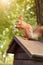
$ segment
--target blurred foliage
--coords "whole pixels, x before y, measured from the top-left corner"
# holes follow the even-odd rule
[[[23,18],[24,18],[24,21],[26,21],[27,23],[30,23],[33,27],[36,26],[37,23],[36,23],[36,8],[35,8],[35,0],[0,0],[0,57],[1,59],[5,57],[3,57],[4,54],[6,55],[5,51],[7,50],[8,46],[9,45],[10,41],[14,35],[21,35],[21,32],[19,31],[15,28],[15,23],[19,15],[22,15]],[[6,2],[5,1],[6,1]],[[1,56],[2,55],[2,56]],[[1,57],[2,57],[2,58]]]

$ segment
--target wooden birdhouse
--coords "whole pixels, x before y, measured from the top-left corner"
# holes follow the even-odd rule
[[[12,39],[12,40],[7,51],[7,53],[13,53],[14,54],[14,58],[13,65],[43,65],[43,42],[30,40],[24,40],[22,37],[18,36],[20,37],[16,36]]]

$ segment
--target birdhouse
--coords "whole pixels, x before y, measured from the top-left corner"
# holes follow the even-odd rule
[[[14,54],[14,58],[13,65],[43,65],[43,42],[32,40],[23,39],[23,38],[19,36],[15,36],[12,40],[7,50],[7,53],[11,53]]]

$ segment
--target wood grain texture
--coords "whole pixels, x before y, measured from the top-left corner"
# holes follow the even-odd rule
[[[43,62],[39,62],[30,60],[15,60],[14,63],[14,65],[43,65]]]
[[[43,62],[43,57],[36,56],[32,56],[32,58],[28,55],[30,54],[27,54],[18,44],[17,47],[15,51],[15,57],[14,57],[17,61],[17,59],[20,60],[30,60],[41,61]]]
[[[43,0],[35,0],[36,8],[37,20],[38,25],[41,24],[39,25],[43,25]]]
[[[15,54],[19,53],[23,53],[24,51],[17,43],[17,46],[15,50],[16,51]]]
[[[30,55],[30,57],[35,56],[39,57],[43,57],[43,43],[38,41],[26,40],[25,40],[21,37],[17,37],[17,36],[13,39],[16,40],[17,44],[20,45],[21,48],[29,55]],[[29,54],[29,53],[30,53],[31,54]]]
[[[27,60],[28,59],[29,61],[30,58],[25,52],[23,53],[19,53],[15,54],[15,59],[18,60],[16,59],[21,60]]]

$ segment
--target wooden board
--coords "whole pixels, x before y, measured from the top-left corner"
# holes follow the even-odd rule
[[[14,60],[14,65],[43,65],[43,62],[39,62],[30,60]]]
[[[16,36],[15,35],[14,39],[21,47],[31,58],[37,58],[38,59],[39,58],[43,60],[43,43],[38,41],[28,40],[24,40],[22,37],[18,36],[20,37]]]

